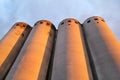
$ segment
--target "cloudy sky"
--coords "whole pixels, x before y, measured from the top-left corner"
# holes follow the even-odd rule
[[[14,23],[19,21],[28,23],[29,24],[32,26],[33,26],[35,22],[42,19],[46,19],[49,20],[55,24],[56,27],[56,29],[59,23],[59,22],[66,18],[75,18],[81,22],[82,23],[88,18],[92,16],[100,16],[104,18],[115,35],[118,39],[120,41],[120,5],[120,0],[0,0],[0,39],[3,37],[12,26]]]

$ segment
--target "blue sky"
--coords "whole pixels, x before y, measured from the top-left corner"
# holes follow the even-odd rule
[[[66,18],[74,18],[78,20],[82,23],[88,18],[92,16],[100,16],[104,18],[108,24],[110,28],[118,39],[120,42],[120,27],[119,29],[120,21],[120,0],[0,0],[0,39],[3,37],[12,26],[15,22],[19,22],[19,21],[29,23],[32,27],[36,21],[40,20],[45,19],[49,20],[55,24],[55,25],[57,29],[57,25],[58,27],[59,22]]]

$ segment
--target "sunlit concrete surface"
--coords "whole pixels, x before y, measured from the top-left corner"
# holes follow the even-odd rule
[[[52,51],[52,49],[54,41],[54,37],[56,29],[55,28],[52,23],[46,20],[43,20],[36,22],[33,29],[32,30],[27,40],[20,53],[20,54],[16,60],[15,63],[10,71],[7,76],[5,80],[45,80],[47,72],[49,62],[51,53]]]
[[[21,22],[19,22],[13,25],[13,26],[5,36],[0,41],[0,80],[120,80],[120,43],[109,28],[104,19],[100,17],[96,16],[93,16],[85,20],[83,24],[80,24],[76,19],[70,18],[66,19],[59,23],[58,30],[56,30],[54,25],[49,21],[45,20],[41,20],[35,23],[33,27],[33,30],[28,24]]]
[[[15,59],[19,53],[19,52],[27,37],[32,28],[27,24],[22,22],[19,22],[13,25],[13,26],[3,38],[0,42],[0,80],[2,80],[6,75],[6,74],[9,70],[11,66],[14,62]]]
[[[95,74],[97,74],[98,80],[120,80],[120,49],[119,42],[107,25],[103,18],[96,16],[92,17],[91,17],[86,20],[83,24],[83,29],[84,27],[85,36],[88,44],[89,50],[90,48],[90,53],[87,53],[91,55],[93,62],[96,72]]]
[[[70,18],[71,19],[66,19],[62,21],[59,25],[57,39],[56,41],[55,52],[53,64],[51,80],[90,80],[90,77],[91,73],[89,74],[89,73],[88,69],[85,55],[86,54],[83,44],[85,44],[81,41],[83,40],[81,31],[81,27],[78,21],[74,19]]]

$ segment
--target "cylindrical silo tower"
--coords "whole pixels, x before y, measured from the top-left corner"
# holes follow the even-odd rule
[[[93,73],[97,75],[98,80],[120,80],[120,51],[119,42],[107,25],[103,18],[96,16],[92,17],[91,17],[86,20],[83,24],[83,29],[85,34],[86,42],[88,45],[90,53],[87,54],[91,55],[89,57],[91,60],[93,64],[92,66],[93,66],[92,70],[94,69]]]
[[[3,38],[0,42],[0,80],[4,80],[3,79],[6,75],[10,68],[14,62],[14,61],[19,53],[19,52],[23,45],[26,39],[32,28],[27,24],[22,22],[19,22],[15,24],[14,25]]]
[[[37,22],[34,26],[34,27],[31,32],[28,38],[20,52],[20,54],[17,58],[14,65],[13,64],[12,68],[8,74],[5,80],[45,80],[47,72],[49,62],[51,54],[53,47],[55,36],[55,32],[56,30],[53,24],[50,22],[46,20],[41,20]]]
[[[64,20],[59,24],[58,31],[57,39],[56,41],[55,52],[53,64],[51,80],[90,80],[91,78],[90,74],[89,76],[90,71],[89,71],[87,59],[84,43],[82,34],[81,29],[80,23],[76,20],[71,18],[69,18]]]

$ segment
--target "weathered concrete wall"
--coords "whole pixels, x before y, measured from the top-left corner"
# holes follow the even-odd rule
[[[47,72],[49,61],[53,45],[54,42],[55,28],[52,23],[46,20],[40,20],[42,21],[38,21],[35,25],[31,32],[20,53],[20,54],[16,60],[15,63],[12,68],[8,74],[6,78],[6,80],[14,80],[12,79],[17,80],[45,80]]]
[[[89,73],[87,66],[87,64],[85,54],[86,54],[85,51],[82,41],[83,40],[81,35],[82,35],[81,31],[81,27],[78,21],[74,19],[73,19],[69,18],[71,19],[66,19],[61,22],[58,29],[58,33],[56,42],[55,51],[54,60],[53,64],[51,80],[90,80]]]
[[[14,62],[14,61],[19,53],[19,52],[22,47],[24,43],[32,28],[27,24],[22,22],[19,22],[15,24],[14,25],[9,31],[3,38],[0,42],[0,80],[2,80],[6,75],[10,68]]]
[[[101,17],[93,16],[95,17],[91,17],[86,20],[83,24],[83,28],[85,33],[85,35],[89,49],[90,49],[90,53],[87,54],[90,54],[93,61],[94,66],[96,71],[95,71],[97,75],[98,79],[99,80],[120,80],[120,53],[119,42],[112,32],[109,28],[105,21]]]

